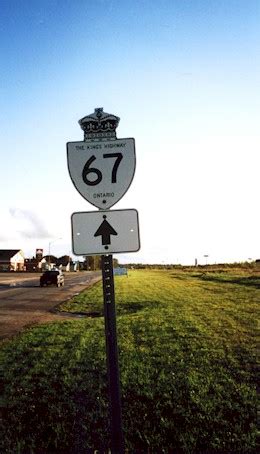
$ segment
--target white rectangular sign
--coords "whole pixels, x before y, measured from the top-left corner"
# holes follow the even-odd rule
[[[138,213],[135,209],[130,209],[126,210],[115,210],[87,212],[79,212],[73,213],[71,218],[72,222],[72,241],[73,253],[76,255],[99,255],[126,252],[137,252],[140,248]]]

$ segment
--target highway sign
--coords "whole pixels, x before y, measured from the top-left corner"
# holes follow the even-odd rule
[[[74,255],[99,255],[126,252],[137,252],[140,248],[138,213],[135,209],[128,209],[126,210],[121,210],[85,212],[79,212],[73,213],[71,218],[72,222],[72,247]]]
[[[67,159],[69,174],[74,185],[80,194],[101,211],[73,213],[71,217],[72,227],[72,248],[75,255],[101,255],[103,287],[106,346],[110,409],[110,427],[111,451],[120,454],[125,453],[122,425],[122,415],[116,325],[113,261],[112,253],[129,252],[137,252],[140,248],[138,214],[135,209],[110,211],[109,208],[119,201],[129,188],[135,174],[135,142],[133,138],[117,139],[116,131],[120,118],[112,114],[104,112],[101,106],[92,113],[79,120],[80,126],[84,132],[84,142],[67,142]]]
[[[135,142],[133,138],[128,138],[124,139],[108,139],[96,141],[72,142],[67,143],[67,158],[69,173],[73,183],[80,194],[93,205],[104,210],[111,207],[121,199],[128,189],[133,179],[135,171]]]

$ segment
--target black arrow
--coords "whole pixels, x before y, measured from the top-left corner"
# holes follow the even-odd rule
[[[110,237],[112,235],[118,235],[118,234],[110,224],[106,221],[106,217],[105,215],[103,216],[104,220],[101,224],[97,230],[94,235],[94,237],[101,236],[102,236],[102,245],[106,245],[111,244]]]

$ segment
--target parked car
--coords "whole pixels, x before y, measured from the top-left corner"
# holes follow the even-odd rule
[[[48,270],[50,271],[45,271],[41,277],[40,278],[40,286],[42,287],[45,285],[55,285],[58,287],[63,286],[64,284],[64,276],[61,271],[57,270]]]

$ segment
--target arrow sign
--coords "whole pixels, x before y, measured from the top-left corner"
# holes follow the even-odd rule
[[[102,245],[106,245],[111,244],[110,237],[112,235],[117,235],[117,233],[113,228],[106,220],[107,215],[106,217],[105,215],[103,216],[104,220],[97,230],[94,235],[94,237],[102,236]]]
[[[86,212],[81,212],[73,213],[71,218],[72,224],[72,247],[75,255],[99,255],[126,252],[137,252],[140,248],[138,213],[135,209],[129,209],[127,210],[113,210]]]

